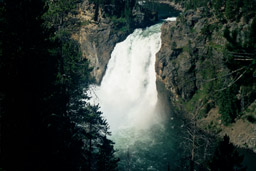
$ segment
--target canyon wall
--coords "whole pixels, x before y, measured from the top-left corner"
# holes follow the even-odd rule
[[[162,46],[156,57],[156,65],[157,85],[160,101],[159,105],[166,109],[165,110],[177,115],[183,113],[184,117],[190,119],[196,115],[198,128],[215,135],[221,136],[228,134],[234,144],[255,150],[256,140],[255,125],[247,120],[248,113],[243,110],[244,97],[241,86],[236,96],[240,110],[241,116],[238,116],[232,124],[228,126],[224,126],[219,109],[219,105],[213,97],[225,87],[221,87],[216,88],[216,85],[226,81],[226,85],[233,82],[232,73],[236,72],[227,67],[225,63],[225,52],[227,41],[224,37],[224,29],[228,27],[231,32],[237,29],[239,30],[238,39],[242,41],[246,41],[246,32],[248,32],[252,20],[248,21],[243,17],[238,21],[223,22],[208,9],[202,8],[198,8],[195,10],[184,10],[178,18],[176,22],[167,22],[163,23],[161,31]],[[133,28],[127,30],[121,21],[106,14],[103,9],[99,10],[98,19],[94,22],[95,10],[95,5],[86,0],[80,4],[76,18],[82,21],[78,31],[73,36],[80,44],[83,57],[89,59],[90,64],[93,68],[92,74],[95,79],[95,83],[100,84],[102,78],[104,74],[113,49],[118,42],[123,41],[134,28],[145,27],[156,22],[157,14],[153,13],[138,6],[133,9]],[[254,109],[256,102],[249,102],[246,103],[248,109]],[[248,92],[246,96],[251,96],[252,92]],[[166,100],[170,102],[167,107]]]
[[[84,0],[80,5],[78,9],[78,14],[76,17],[81,21],[81,25],[78,32],[75,33],[73,37],[78,40],[81,46],[82,56],[85,58],[89,59],[91,67],[93,67],[92,76],[94,77],[97,84],[100,84],[102,78],[104,74],[109,60],[112,52],[116,44],[117,43],[124,40],[135,28],[139,28],[148,26],[157,21],[157,14],[138,6],[132,10],[132,16],[133,24],[131,28],[127,29],[125,21],[126,22],[124,18],[118,18],[114,16],[108,16],[105,11],[101,7],[99,10],[98,17],[96,21],[94,20],[95,14],[95,5],[91,3],[90,4],[88,0]]]
[[[171,108],[171,113],[182,114],[184,118],[196,118],[197,122],[198,128],[208,133],[221,137],[227,134],[233,143],[241,147],[247,148],[255,150],[256,141],[255,124],[252,123],[245,119],[246,112],[241,110],[241,116],[237,117],[233,123],[227,126],[223,124],[219,110],[219,104],[212,98],[221,91],[226,89],[225,87],[216,89],[216,85],[226,81],[228,86],[233,81],[231,76],[233,71],[226,66],[225,49],[227,41],[224,37],[224,29],[228,27],[230,31],[238,29],[238,33],[239,40],[244,41],[246,33],[249,29],[251,21],[247,22],[242,18],[238,21],[229,22],[225,23],[221,23],[216,16],[208,14],[205,8],[199,8],[196,10],[187,10],[178,17],[176,22],[165,22],[162,26],[162,46],[156,57],[156,63],[155,65],[157,77],[157,86],[160,98],[167,95],[163,87],[169,92],[167,99],[169,100]],[[241,92],[242,86],[236,96],[239,107],[242,106],[242,94]],[[249,108],[255,105],[255,102],[248,102]]]

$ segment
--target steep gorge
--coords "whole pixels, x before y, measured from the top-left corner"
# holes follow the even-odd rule
[[[225,62],[226,58],[225,49],[228,42],[224,35],[225,28],[228,27],[231,32],[237,29],[240,29],[239,39],[245,40],[245,35],[249,28],[253,20],[247,21],[243,18],[238,21],[233,21],[226,23],[222,23],[217,16],[211,14],[214,12],[204,8],[198,8],[191,10],[184,10],[175,23],[166,21],[162,26],[161,32],[162,46],[157,55],[155,67],[156,68],[158,97],[161,101],[161,105],[172,115],[167,115],[167,121],[171,121],[170,117],[174,114],[178,117],[188,120],[196,120],[197,129],[201,130],[205,133],[219,137],[223,137],[226,133],[230,138],[232,143],[240,147],[247,148],[255,150],[256,143],[255,124],[248,121],[246,111],[239,112],[246,115],[237,117],[235,122],[226,127],[222,121],[218,102],[213,98],[224,87],[218,87],[220,83],[228,85],[233,82],[232,73],[237,70],[231,70],[227,67]],[[92,21],[82,27],[78,35],[84,57],[90,59],[91,64],[94,68],[93,73],[99,85],[104,74],[112,51],[116,43],[122,41],[130,32],[119,28],[112,20],[104,15],[104,11],[100,11],[98,21],[93,22],[94,7],[87,4],[82,8],[87,14],[81,14],[81,17],[88,16],[88,10],[91,11],[90,18],[83,21]],[[243,96],[241,92],[243,88],[240,88],[239,92],[235,94],[239,106],[241,105]],[[255,102],[250,102],[246,103],[253,112],[250,113],[255,114]],[[136,27],[144,26],[147,22],[142,19]],[[253,92],[248,92],[246,96],[252,96]],[[153,24],[154,18],[151,22]]]

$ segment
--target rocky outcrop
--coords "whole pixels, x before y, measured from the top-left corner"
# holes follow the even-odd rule
[[[81,21],[81,25],[79,31],[72,36],[80,42],[83,57],[89,59],[90,65],[93,69],[92,74],[95,79],[95,81],[98,85],[100,83],[105,71],[112,52],[116,44],[117,43],[125,39],[128,34],[135,28],[140,27],[145,27],[151,24],[157,20],[157,16],[149,11],[139,7],[133,10],[133,28],[129,29],[125,28],[123,23],[116,18],[111,18],[106,15],[103,9],[99,8],[99,13],[97,21],[94,21],[95,9],[95,5],[88,2],[88,0],[84,0],[82,4],[79,6],[77,18]]]
[[[222,77],[222,76],[231,73],[224,63],[224,48],[227,41],[223,36],[224,28],[227,27],[231,30],[240,29],[239,31],[241,34],[237,37],[242,41],[244,41],[244,31],[248,30],[248,23],[244,22],[243,18],[238,22],[218,23],[216,16],[207,16],[203,8],[200,8],[195,11],[193,10],[188,10],[180,15],[176,22],[165,22],[162,26],[162,33],[161,37],[162,41],[162,46],[156,57],[156,63],[155,65],[157,77],[157,86],[160,97],[164,87],[169,92],[168,99],[174,113],[183,113],[185,118],[188,118],[190,113],[197,111],[201,103],[209,104],[214,102],[208,97],[212,95],[217,91],[207,92],[205,90],[208,83]],[[238,146],[255,150],[252,144],[256,138],[254,133],[255,125],[243,119],[237,119],[236,122],[227,127],[222,124],[217,104],[215,105],[202,116],[198,117],[198,128],[212,133],[215,135],[223,136],[226,134],[230,136],[232,142]],[[247,127],[246,135],[242,132],[238,133],[239,129]],[[227,82],[230,78],[225,77]]]
[[[206,22],[210,23],[215,21],[209,21],[202,15],[203,9],[196,11],[189,10],[175,22],[165,22],[162,27],[162,45],[161,50],[157,53],[156,68],[157,78],[163,82],[168,90],[173,94],[174,98],[171,100],[177,101],[181,98],[185,100],[189,100],[194,94],[200,88],[203,81],[203,77],[200,71],[204,70],[205,62],[213,62],[214,60],[214,65],[220,69],[223,68],[222,53],[220,53],[215,49],[210,53],[214,53],[214,59],[210,60],[206,59],[210,52],[209,51],[210,43],[218,43],[224,44],[225,40],[221,37],[217,35],[219,33],[213,33],[217,36],[210,40],[209,42],[208,35],[203,35],[202,30],[205,26]]]

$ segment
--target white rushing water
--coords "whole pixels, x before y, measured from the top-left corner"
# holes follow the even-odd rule
[[[156,112],[157,96],[155,67],[155,54],[159,51],[161,44],[161,37],[160,39],[161,31],[161,24],[157,24],[143,30],[141,29],[137,29],[122,42],[116,45],[112,53],[111,58],[108,64],[107,69],[100,86],[92,88],[94,92],[93,99],[94,103],[99,103],[103,115],[107,120],[110,126],[110,130],[115,134],[119,130],[129,128],[142,129],[147,128],[153,124],[157,123],[160,120],[158,112]]]

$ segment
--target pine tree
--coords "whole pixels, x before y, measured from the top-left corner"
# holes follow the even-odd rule
[[[228,136],[224,136],[224,140],[220,141],[219,145],[216,149],[212,159],[209,163],[209,166],[210,170],[215,171],[229,171],[233,170],[242,171],[247,169],[242,167],[243,156],[239,155],[235,147],[231,142],[230,144],[229,138]]]
[[[232,87],[227,88],[219,93],[218,100],[219,111],[221,115],[222,122],[226,125],[227,125],[233,122],[236,117],[237,117],[238,111],[236,96],[236,88],[234,84]]]
[[[216,16],[220,19],[224,18],[223,17],[223,14],[221,10],[222,7],[224,7],[224,1],[222,0],[215,0],[214,3],[214,8]]]
[[[132,26],[132,7],[133,9],[132,2],[129,0],[127,1],[125,1],[125,6],[124,13],[127,24],[128,29],[130,29]]]
[[[238,5],[239,1],[235,0],[226,0],[225,9],[225,15],[228,20],[232,20],[236,19],[237,13],[239,11],[239,7]]]
[[[1,148],[0,169],[9,170],[96,170],[97,157],[102,139],[107,135],[101,133],[108,127],[101,115],[98,106],[91,106],[84,101],[87,97],[85,92],[91,82],[89,65],[87,60],[83,59],[80,52],[78,43],[70,38],[71,33],[67,29],[69,21],[63,22],[67,17],[70,11],[74,10],[76,6],[75,1],[41,1],[23,0],[18,2],[5,0],[0,2],[2,6],[0,10],[1,14],[0,21],[2,25],[0,33],[3,37],[0,47],[1,52],[0,69],[0,75],[2,80],[0,86],[0,100]],[[110,157],[114,152],[108,151],[105,153],[109,153]],[[107,144],[111,144],[111,141],[106,139]],[[92,163],[88,163],[90,156]]]
[[[120,160],[114,156],[115,151],[113,147],[113,142],[109,140],[105,137],[103,137],[101,141],[102,141],[100,145],[99,146],[99,150],[100,150],[98,155],[97,162],[97,170],[102,171],[113,171],[117,170],[117,162]]]

